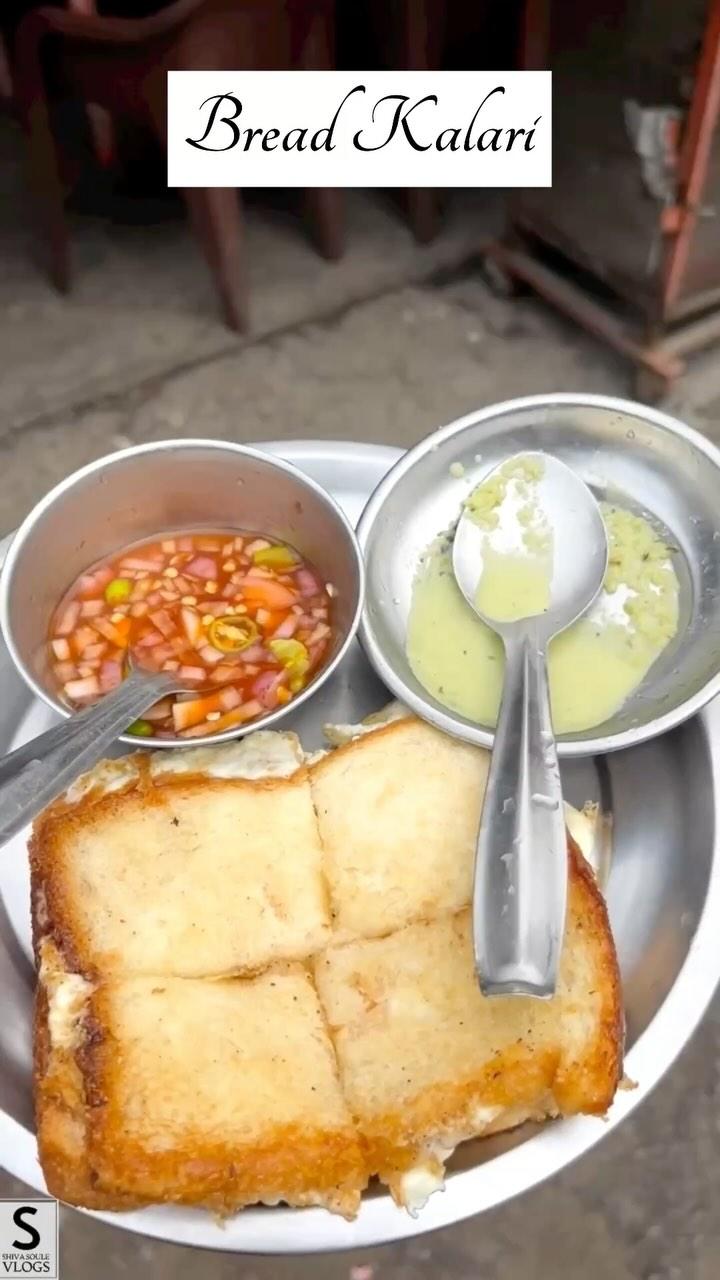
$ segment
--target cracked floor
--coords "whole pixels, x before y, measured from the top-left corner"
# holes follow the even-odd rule
[[[485,286],[475,258],[483,239],[499,225],[500,205],[492,193],[457,193],[448,208],[443,234],[429,249],[414,247],[405,226],[377,197],[350,193],[347,255],[338,265],[319,261],[292,217],[252,211],[248,229],[254,331],[241,342],[222,328],[205,271],[182,220],[142,229],[75,217],[72,224],[76,282],[70,297],[55,296],[35,262],[21,175],[18,137],[3,124],[0,146],[0,531],[10,530],[53,483],[84,462],[125,444],[174,436],[208,435],[244,441],[277,438],[357,439],[409,446],[433,428],[483,404],[517,395],[561,389],[630,394],[629,369],[593,340],[531,298],[510,301],[495,297]],[[359,1253],[291,1260],[205,1255],[136,1238],[68,1210],[63,1213],[61,1253],[65,1280],[194,1276],[200,1266],[208,1280],[283,1280],[292,1276],[448,1280],[545,1280],[558,1275],[600,1280],[715,1280],[720,1272],[720,1005],[717,1000],[697,1034],[647,1103],[591,1154],[548,1184],[477,1219],[408,1243]],[[676,391],[671,408],[720,440],[720,361],[710,355],[698,360]],[[0,1172],[0,1195],[10,1195],[17,1184]]]

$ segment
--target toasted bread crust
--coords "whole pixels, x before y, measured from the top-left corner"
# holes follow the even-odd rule
[[[92,1209],[127,1210],[149,1203],[121,1192],[110,1194],[99,1188],[88,1155],[86,1094],[83,1073],[74,1053],[52,1048],[48,1023],[48,996],[42,983],[36,990],[34,1012],[34,1061],[33,1068],[35,1111],[39,1156],[49,1193],[67,1203]]]
[[[582,1062],[574,1062],[570,1068],[560,1070],[553,1091],[564,1114],[578,1113],[604,1115],[611,1104],[621,1079],[625,1030],[620,971],[609,922],[607,907],[592,870],[587,863],[576,843],[568,833],[568,845],[570,862],[569,909],[575,917],[577,929],[589,936],[594,954],[600,1001],[600,1008],[592,1050],[584,1054]]]

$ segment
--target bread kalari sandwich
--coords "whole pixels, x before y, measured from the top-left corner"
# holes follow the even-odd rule
[[[31,844],[33,932],[39,975],[35,1023],[35,1093],[40,1157],[50,1192],[73,1205],[117,1209],[156,1203],[198,1204],[225,1215],[249,1204],[319,1205],[353,1218],[369,1179],[378,1175],[400,1205],[415,1211],[443,1181],[445,1163],[457,1143],[534,1119],[581,1113],[603,1115],[613,1098],[622,1070],[622,1012],[617,964],[603,898],[580,849],[569,835],[569,905],[559,989],[552,1001],[481,996],[474,976],[469,917],[475,837],[487,770],[487,753],[452,740],[397,707],[363,726],[328,728],[333,749],[306,759],[294,734],[259,732],[230,746],[144,754],[108,762],[86,775],[37,822]],[[586,846],[593,822],[569,809],[568,824]]]

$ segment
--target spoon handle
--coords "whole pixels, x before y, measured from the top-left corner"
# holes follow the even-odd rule
[[[551,719],[545,651],[529,631],[506,645],[506,674],[477,846],[473,906],[475,964],[482,992],[487,995],[520,994],[547,998],[555,993],[565,922],[567,890],[567,846],[558,759]]]
[[[126,728],[159,697],[178,686],[166,672],[150,676],[132,673],[116,690],[89,708],[75,714],[0,760],[0,844],[8,840],[38,815],[44,807],[59,795],[81,774],[98,761]]]

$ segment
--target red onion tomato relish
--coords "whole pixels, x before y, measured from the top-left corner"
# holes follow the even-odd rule
[[[163,698],[128,730],[139,737],[201,738],[253,720],[290,701],[314,678],[330,651],[333,585],[324,583],[314,568],[292,546],[254,534],[231,532],[179,533],[139,544],[110,556],[77,577],[52,618],[48,642],[53,673],[63,700],[75,709],[90,704],[119,685],[132,665],[151,671],[169,671],[188,684],[188,691]]]

